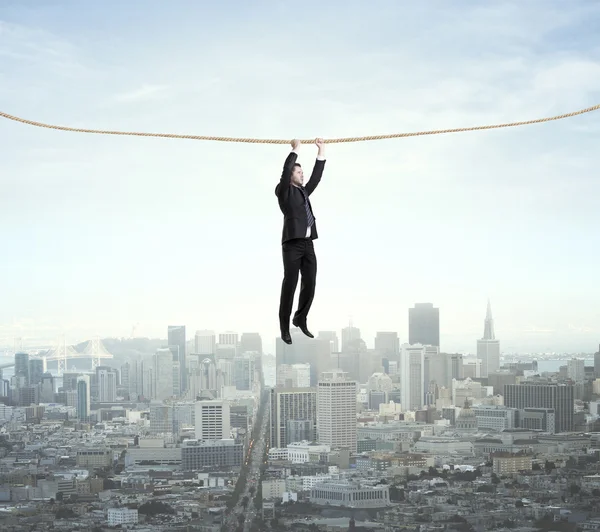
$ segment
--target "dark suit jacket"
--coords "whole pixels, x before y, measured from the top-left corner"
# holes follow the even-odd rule
[[[294,165],[297,159],[297,153],[291,152],[288,156],[285,161],[281,178],[279,183],[275,189],[275,193],[278,198],[279,205],[284,217],[284,222],[282,234],[282,244],[289,240],[300,238],[305,238],[307,230],[307,216],[304,201],[304,196],[299,188],[291,184],[291,177]],[[316,160],[310,179],[305,187],[306,196],[310,196],[314,191],[320,182],[325,164],[325,160]],[[315,216],[315,223],[312,227],[311,232],[311,239],[315,240],[318,236]]]

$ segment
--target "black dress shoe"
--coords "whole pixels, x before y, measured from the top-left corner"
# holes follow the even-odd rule
[[[314,338],[314,335],[307,329],[307,325],[305,323],[301,323],[294,319],[292,322],[293,325],[297,327],[301,330],[303,334],[310,338]]]
[[[281,333],[281,337],[284,342],[289,345],[293,344],[292,343],[292,339],[289,331],[284,331]]]

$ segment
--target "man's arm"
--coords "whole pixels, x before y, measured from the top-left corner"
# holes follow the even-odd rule
[[[292,150],[286,159],[284,165],[281,178],[279,184],[276,189],[277,195],[282,200],[288,197],[291,184],[291,178],[294,166],[297,160],[298,155],[297,151],[299,147],[300,143],[298,140],[292,140]]]
[[[318,147],[318,152],[317,157],[310,179],[305,187],[306,193],[310,196],[314,191],[320,182],[323,172],[326,160],[325,155],[324,140],[318,137],[315,142]]]

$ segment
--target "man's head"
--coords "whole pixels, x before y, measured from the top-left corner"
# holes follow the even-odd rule
[[[303,186],[304,177],[303,175],[303,171],[301,166],[299,163],[295,163],[293,168],[292,170],[291,183],[296,186]]]

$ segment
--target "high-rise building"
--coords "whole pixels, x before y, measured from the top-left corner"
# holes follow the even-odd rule
[[[152,398],[162,401],[168,398],[174,397],[173,380],[173,355],[170,348],[162,348],[157,350],[154,356],[154,367],[152,372],[153,380],[153,389]]]
[[[278,389],[271,389],[270,396],[270,447],[285,447],[290,443],[294,443],[298,437],[298,429],[303,427],[304,432],[309,431],[311,436],[303,439],[310,441],[316,441],[317,407],[317,392],[315,388],[302,388]]]
[[[349,448],[351,453],[357,453],[357,382],[348,379],[347,373],[339,370],[323,372],[317,388],[317,433],[319,443],[330,445],[332,449]]]
[[[499,340],[495,339],[494,322],[492,316],[490,301],[488,301],[483,338],[477,341],[477,357],[481,362],[480,377],[487,378],[489,374],[497,371],[500,367],[500,347]]]
[[[151,401],[150,405],[149,422],[150,420],[149,432],[152,434],[159,434],[174,433],[174,421],[173,417],[174,409],[172,405],[167,405],[159,401]]]
[[[425,383],[428,387],[433,381],[439,387],[451,387],[453,379],[461,380],[464,378],[463,359],[463,354],[438,353],[436,348],[426,348],[424,361],[425,367]]]
[[[195,411],[195,435],[197,440],[212,440],[229,439],[231,430],[230,419],[230,407],[228,401],[218,400],[204,400],[196,402]]]
[[[414,307],[409,309],[409,344],[414,345],[418,344],[435,346],[440,347],[440,333],[439,308],[435,308],[432,303],[416,303]]]
[[[179,365],[179,390],[181,394],[184,393],[187,385],[186,345],[186,333],[185,326],[168,326],[168,345],[173,351],[176,347],[176,355]]]
[[[29,385],[30,380],[29,371],[30,366],[29,363],[29,353],[19,352],[15,354],[15,362],[14,375],[18,377],[21,376],[24,378],[24,382],[25,386]]]
[[[573,358],[567,362],[567,375],[569,379],[576,383],[583,383],[585,380],[585,359],[577,359]]]
[[[200,330],[195,332],[195,353],[201,355],[214,355],[216,352],[216,336],[214,331],[210,330]]]
[[[115,402],[117,397],[117,374],[115,369],[105,366],[98,366],[96,369],[96,378],[98,394],[97,395],[98,402]]]
[[[599,350],[594,355],[594,374],[596,378],[600,378],[600,347],[599,345]]]
[[[339,342],[337,333],[334,331],[319,331],[316,339],[322,340],[328,342],[329,346],[329,350],[330,354],[339,352]]]
[[[345,352],[349,349],[351,344],[361,339],[360,329],[355,327],[350,323],[349,326],[342,329],[342,346],[341,351]]]
[[[400,349],[400,361],[399,370],[401,381],[401,404],[404,411],[413,411],[420,410],[425,403],[425,396],[428,390],[429,381],[428,370],[426,363],[426,359],[439,356],[438,347],[429,345],[428,346],[403,344]]]
[[[219,341],[217,345],[217,358],[222,359],[233,360],[238,351],[239,346],[238,335],[236,332],[227,331],[219,334]]]
[[[553,409],[555,417],[555,429],[557,433],[565,432],[569,432],[573,430],[574,407],[574,386],[570,384],[561,384],[538,382],[505,385],[504,390],[504,402],[507,407],[516,408],[520,410],[531,408]]]
[[[41,383],[42,376],[45,372],[44,361],[43,359],[29,359],[29,385],[36,385]]]
[[[396,359],[399,354],[399,340],[397,332],[377,332],[374,345],[375,349],[381,357],[391,358]]]
[[[254,352],[261,356],[263,353],[262,339],[259,333],[253,332],[249,332],[245,333],[242,333],[240,341],[240,353]]]
[[[55,394],[55,387],[54,378],[51,373],[43,373],[40,384],[40,403],[53,403],[55,400],[54,396]]]
[[[89,375],[80,375],[77,379],[77,417],[79,421],[89,421],[91,404],[91,387]]]
[[[120,385],[129,391],[130,389],[130,385],[132,369],[130,362],[127,362],[121,366],[120,379]]]
[[[246,352],[235,356],[233,363],[233,383],[237,390],[251,390],[253,389],[255,373],[255,361],[258,354],[250,352]]]

